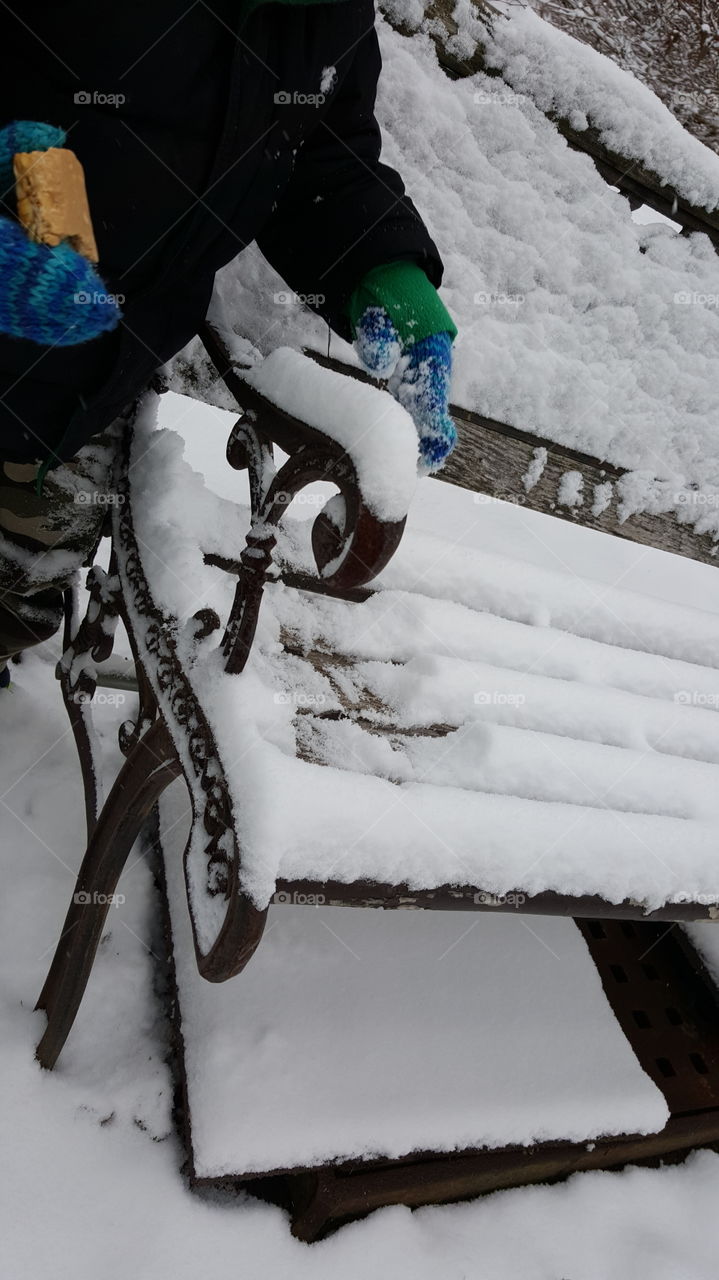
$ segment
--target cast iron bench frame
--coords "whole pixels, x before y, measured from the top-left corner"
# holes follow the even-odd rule
[[[178,658],[172,623],[154,600],[143,570],[134,530],[128,468],[132,426],[121,441],[117,480],[118,503],[112,508],[112,551],[108,573],[93,565],[88,578],[90,597],[85,617],[75,628],[73,594],[68,592],[63,656],[57,671],[78,751],[84,785],[88,843],[59,940],[37,1007],[47,1013],[47,1026],[36,1053],[46,1068],[54,1066],[79,1008],[115,889],[131,849],[163,791],[179,776],[185,777],[192,798],[198,781],[205,799],[200,811],[193,801],[193,829],[204,828],[208,869],[226,900],[225,920],[210,950],[203,951],[192,919],[199,972],[209,981],[222,982],[242,972],[261,940],[268,908],[260,911],[239,885],[241,852],[232,820],[232,802],[211,727]],[[240,560],[204,557],[237,577],[236,595],[221,639],[226,672],[241,673],[250,654],[265,583],[274,576],[291,585],[362,603],[372,593],[367,585],[389,561],[400,542],[405,522],[384,523],[372,515],[363,499],[351,458],[329,437],[278,409],[247,384],[217,334],[206,325],[201,339],[242,412],[228,440],[227,457],[232,468],[249,470],[252,522]],[[320,900],[330,905],[451,910],[501,910],[574,917],[680,921],[717,918],[716,907],[684,901],[648,913],[632,899],[616,904],[597,896],[509,893],[500,902],[480,885],[447,884],[427,890],[360,880],[353,883],[279,880],[276,887],[281,900]],[[103,806],[99,808],[90,719],[96,681],[92,666],[110,658],[117,619],[125,624],[134,658],[139,704],[137,719],[120,727],[120,747],[126,759]],[[312,544],[319,571],[315,577],[272,563],[277,529],[291,495],[319,479],[335,482],[345,499],[347,513],[344,540],[350,547],[337,569],[325,576],[322,570],[337,558],[344,539],[321,512],[313,524]],[[203,607],[193,617],[198,641],[222,625],[216,611]],[[267,490],[264,476],[275,443],[289,455]],[[130,618],[134,611],[147,624],[146,643],[141,643]]]
[[[665,1093],[672,1115],[662,1134],[601,1140],[594,1144],[549,1144],[500,1152],[414,1153],[402,1161],[364,1162],[287,1172],[294,1234],[305,1240],[317,1239],[328,1225],[388,1203],[416,1204],[452,1200],[501,1187],[566,1176],[571,1171],[679,1156],[696,1146],[719,1142],[719,1044],[713,983],[684,939],[656,922],[717,918],[716,908],[686,902],[648,914],[636,903],[611,904],[597,897],[509,894],[500,902],[473,886],[447,885],[419,893],[402,885],[278,880],[279,900],[309,900],[319,892],[327,905],[509,911],[577,917],[616,1016],[644,1068]],[[167,618],[157,609],[144,576],[133,531],[131,502],[113,511],[113,552],[108,572],[90,569],[90,602],[84,619],[76,624],[74,592],[67,595],[63,659],[57,671],[81,762],[88,830],[87,847],[63,929],[38,1005],[49,1020],[36,1054],[43,1067],[53,1067],[76,1017],[104,928],[110,899],[135,839],[151,823],[159,795],[178,776],[204,780],[205,803],[192,820],[205,831],[209,859],[232,824],[230,797],[218,763],[212,732],[174,653]],[[341,548],[336,528],[321,514],[314,523],[312,543],[320,573],[315,578],[272,563],[273,538],[252,539],[239,559],[205,558],[237,577],[236,596],[222,639],[227,671],[241,672],[250,651],[265,581],[275,576],[292,585],[360,603],[372,593],[367,585],[396,551],[404,525],[384,526],[366,512],[351,463],[328,437],[283,414],[247,386],[215,333],[205,325],[201,336],[208,354],[243,413],[230,436],[227,459],[233,467],[249,469],[253,520],[272,530],[286,509],[285,493],[320,478],[338,482],[347,503],[352,550],[334,577],[321,574]],[[440,479],[645,545],[715,565],[716,543],[670,514],[637,513],[624,520],[614,501],[601,512],[557,505],[558,481],[567,469],[579,470],[587,487],[621,480],[621,469],[516,428],[452,406],[461,438]],[[81,659],[104,664],[113,651],[112,630],[118,618],[124,621],[133,651],[140,704],[136,722],[122,726],[120,739],[126,760],[103,807],[99,805],[89,717],[95,683]],[[572,148],[591,156],[603,178],[624,193],[632,209],[644,203],[679,222],[683,233],[703,230],[719,250],[719,211],[695,208],[636,160],[608,151],[595,126],[578,133],[568,121],[549,116]],[[199,970],[210,981],[224,981],[244,969],[261,940],[266,916],[238,889],[239,848],[233,831],[234,855],[222,867],[227,905],[224,926],[208,954],[194,940]],[[451,52],[452,3],[435,0],[428,8],[440,64],[452,79],[488,71],[481,44],[467,61]],[[289,455],[279,508],[263,491],[263,468],[275,442]],[[150,643],[140,646],[128,615],[129,597],[149,621]],[[220,619],[211,608],[195,614],[197,640],[220,628]],[[528,492],[522,480],[540,447],[547,450],[541,479]],[[656,993],[651,1033],[636,1018],[649,990]],[[125,440],[117,483],[127,499],[129,438]],[[662,1027],[661,1013],[668,999],[683,1011],[672,1028]],[[358,370],[311,352],[320,363],[357,378]],[[171,697],[172,733],[158,702],[158,692]],[[631,975],[630,982],[617,986],[616,969]],[[687,1061],[704,1056],[703,1075]],[[115,684],[105,670],[97,682]],[[240,1175],[230,1185],[252,1186]],[[189,1135],[190,1113],[185,1098],[185,1124]]]

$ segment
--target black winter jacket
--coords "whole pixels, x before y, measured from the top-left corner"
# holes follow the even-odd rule
[[[259,5],[242,24],[238,0],[123,0],[105,5],[78,0],[25,3],[13,0],[0,6],[0,47],[11,52],[0,80],[0,125],[15,119],[36,119],[66,127],[69,145],[84,164],[103,277],[109,291],[126,296],[119,330],[77,347],[51,349],[0,336],[0,454],[20,461],[45,457],[51,447],[66,459],[129,403],[154,372],[193,337],[206,313],[216,271],[254,240],[294,292],[325,297],[316,309],[340,335],[350,337],[343,307],[369,268],[402,257],[418,262],[437,286],[443,273],[439,255],[397,173],[379,162],[380,138],[373,108],[380,63],[372,0]]]

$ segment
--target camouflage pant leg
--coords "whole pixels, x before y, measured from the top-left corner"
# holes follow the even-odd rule
[[[0,459],[0,664],[7,657],[51,637],[61,624],[63,616],[62,592],[98,543],[111,495],[112,472],[117,430],[115,425],[92,439],[69,461],[48,472],[39,496],[34,489],[40,463],[22,464]]]

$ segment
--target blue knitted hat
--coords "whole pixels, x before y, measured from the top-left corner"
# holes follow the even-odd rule
[[[115,327],[121,314],[117,299],[111,295],[93,266],[67,244],[52,247],[31,241],[20,224],[9,218],[0,218],[0,332],[48,346],[68,346],[88,341]],[[42,150],[65,143],[65,131],[41,122],[17,121],[0,131],[0,187],[5,198],[14,190],[12,158],[19,151]]]

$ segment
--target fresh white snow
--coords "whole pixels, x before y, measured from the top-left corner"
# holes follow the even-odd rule
[[[583,478],[581,472],[574,470],[564,473],[560,482],[557,501],[559,505],[572,507],[581,506],[584,500],[583,491]]]
[[[493,21],[490,32],[482,32],[488,66],[498,69],[516,92],[526,94],[540,109],[566,119],[578,132],[593,126],[606,148],[622,156],[634,158],[692,205],[714,210],[719,206],[719,156],[687,132],[653,91],[604,55],[540,18],[529,6],[500,2],[506,18]],[[460,32],[457,42],[471,39],[468,22]]]
[[[446,269],[441,292],[459,327],[452,395],[460,405],[629,469],[633,474],[613,495],[621,518],[637,510],[672,511],[701,530],[719,532],[719,257],[705,234],[678,235],[665,221],[633,221],[627,201],[601,178],[590,158],[573,151],[532,100],[530,89],[546,107],[550,97],[578,122],[582,110],[598,111],[610,138],[635,148],[630,154],[667,162],[666,177],[712,203],[719,192],[719,159],[684,131],[655,96],[618,67],[527,12],[514,10],[511,22],[496,21],[496,58],[504,58],[513,85],[482,73],[454,82],[442,73],[428,35],[402,36],[378,19],[384,64],[377,109],[383,132],[383,159],[397,167],[441,251]],[[328,347],[327,327],[302,306],[275,301],[284,285],[252,247],[218,275],[216,307],[234,327],[267,353],[278,345]],[[351,348],[333,336],[332,353],[351,359]]]
[[[150,402],[136,433],[134,518],[145,568],[157,600],[181,621],[178,644],[210,718],[229,779],[243,852],[242,885],[260,907],[269,902],[278,877],[369,879],[427,889],[450,881],[498,893],[555,891],[641,901],[651,908],[688,897],[719,904],[713,783],[719,759],[718,617],[554,570],[527,572],[524,563],[455,546],[455,540],[410,530],[380,582],[381,589],[366,605],[350,605],[276,585],[267,588],[254,650],[242,677],[226,677],[215,635],[194,655],[190,617],[203,604],[228,610],[232,579],[203,563],[202,549],[239,547],[239,508],[215,497],[181,458],[181,438],[167,429],[156,433]],[[369,715],[389,728],[446,725],[455,732],[414,747],[377,739],[365,727],[316,719],[316,714],[364,699],[374,699]],[[305,648],[331,648],[355,661],[333,678],[278,645],[283,633]],[[283,553],[308,568],[307,521],[291,521]],[[192,893],[197,920],[207,944],[217,925]],[[190,857],[191,883],[200,883],[204,856],[198,846]],[[298,741],[310,748],[310,760],[296,758]],[[172,547],[172,559],[158,558],[156,547]],[[453,490],[445,489],[445,506],[455,502]]]
[[[402,549],[361,617],[339,602],[307,605],[279,587],[263,610],[257,669],[245,684],[255,723],[246,744],[262,742],[260,796],[292,795],[308,809],[305,778],[332,777],[337,839],[369,812],[370,799],[410,797],[383,820],[396,849],[368,850],[368,865],[399,876],[407,862],[392,857],[411,833],[425,877],[438,850],[423,830],[425,775],[431,769],[442,839],[452,841],[459,874],[483,874],[487,886],[566,884],[715,901],[719,598],[711,569],[598,536],[526,511],[421,480]],[[179,1173],[183,1156],[172,1130],[167,1025],[152,952],[161,953],[157,898],[139,849],[124,875],[80,1015],[55,1073],[45,1076],[32,1058],[44,1019],[32,1011],[58,935],[84,843],[79,774],[53,675],[55,640],[14,670],[16,688],[0,699],[0,866],[0,1027],[3,1041],[0,1134],[3,1190],[0,1271],[9,1277],[211,1280],[260,1271],[276,1280],[363,1278],[478,1280],[715,1280],[719,1157],[702,1151],[678,1168],[578,1175],[563,1185],[507,1192],[470,1204],[422,1210],[388,1209],[310,1249],[291,1239],[283,1213],[248,1199],[192,1196]],[[718,207],[719,160],[684,133],[654,96],[599,56],[514,6],[510,22],[498,24],[490,54],[510,84],[480,75],[455,84],[444,78],[425,35],[408,42],[379,21],[385,67],[378,103],[387,160],[399,168],[447,261],[443,294],[460,327],[453,396],[468,407],[631,469],[629,478],[582,495],[593,511],[672,510],[701,529],[719,531],[719,266],[707,238],[635,217],[584,157],[571,152],[537,107],[598,127],[605,143],[635,154],[688,199]],[[222,504],[184,471],[177,437],[153,435],[136,490],[146,483],[146,569],[183,619],[205,604],[227,608],[229,580],[200,563],[184,532],[190,512],[210,550],[241,548],[247,520],[245,482],[221,461],[229,417],[173,396],[164,398],[164,423],[183,427],[196,467],[209,470]],[[280,625],[359,656],[364,684],[381,692],[397,717],[457,720],[443,758],[433,742],[372,740],[355,725],[321,726],[312,709],[336,705],[338,688],[276,659]],[[617,1042],[567,923],[481,917],[467,937],[468,916],[428,922],[452,948],[442,962],[456,967],[495,935],[521,935],[524,970],[512,975],[522,1010],[530,1001],[536,972],[555,973],[556,992],[589,993],[599,1018],[583,1032]],[[219,306],[260,350],[326,344],[326,329],[299,306],[275,300],[283,285],[250,248],[217,281]],[[659,1124],[656,1096],[617,1053],[613,1097],[597,1092],[585,1109],[566,1092],[550,1123],[609,1123],[622,1109]],[[307,946],[290,907],[285,936],[273,930],[246,975],[216,995],[233,1007],[261,985],[288,945],[310,961],[336,946],[345,974],[358,962],[327,934]],[[491,1139],[541,1123],[530,1107],[508,1106],[521,1075],[508,1073],[502,1109],[482,1121]],[[502,1026],[497,1004],[505,973],[494,992],[494,1038],[477,1033],[478,1065],[499,1064],[499,1032],[526,1045],[515,1006]],[[113,732],[133,710],[115,694],[95,700],[108,771],[119,763]],[[257,998],[251,1051],[287,1084],[276,1023],[263,1026]],[[287,787],[297,707],[308,743],[333,756],[334,771],[300,763]],[[713,924],[689,929],[714,974],[719,964]],[[276,1151],[299,1141],[298,1117],[274,1116]],[[395,458],[410,438],[394,406],[386,456]],[[505,855],[518,838],[543,860],[530,870]],[[237,739],[237,701],[217,710],[228,743]],[[347,923],[354,943],[383,927],[366,914]],[[308,536],[296,525],[284,550],[307,561]],[[378,499],[402,506],[393,476],[379,477]],[[247,810],[247,834],[271,835],[257,807]],[[287,844],[284,870],[300,867],[306,851]],[[210,692],[220,671],[210,658],[198,675]],[[162,468],[164,501],[152,516],[149,501]],[[477,827],[485,838],[482,866],[472,862]],[[313,516],[318,501],[294,504],[291,516]],[[536,483],[544,460],[538,450],[525,482]],[[471,29],[463,0],[457,49]],[[487,994],[476,982],[467,996],[473,1010]],[[318,835],[318,866],[335,857]],[[549,870],[542,850],[560,835]],[[297,1004],[292,1025],[301,1040],[303,1009]],[[345,343],[332,339],[334,353],[353,359]],[[456,1012],[436,999],[436,1018]],[[454,1141],[467,1131],[457,1110]],[[570,1034],[554,1009],[556,1035]],[[229,1067],[241,1071],[228,1038]]]
[[[355,911],[339,907],[278,904],[270,908],[265,937],[247,969],[234,981],[216,986],[201,980],[194,960],[181,867],[189,823],[185,793],[176,784],[160,803],[169,889],[196,1174],[202,1178],[271,1170],[341,1159],[403,1156],[414,1150],[449,1150],[557,1140],[584,1141],[604,1134],[659,1131],[669,1118],[665,1100],[638,1064],[611,1011],[583,939],[572,921],[491,916],[457,918],[454,913]],[[556,982],[561,965],[562,1000],[556,1000]]]
[[[417,433],[409,414],[389,393],[371,385],[361,384],[331,370],[322,368],[309,358],[288,347],[280,347],[271,352],[262,362],[244,374],[249,384],[286,412],[321,429],[341,446],[353,461],[368,508],[380,519],[397,522],[405,517],[416,487],[418,452]]]
[[[54,1074],[44,1075],[32,1059],[44,1018],[32,1012],[64,917],[84,842],[79,773],[52,669],[60,648],[54,640],[13,671],[16,688],[0,702],[0,858],[4,889],[0,905],[0,1032],[3,1040],[0,1139],[3,1190],[0,1271],[14,1280],[53,1274],[59,1280],[125,1280],[129,1274],[141,1280],[213,1280],[261,1272],[277,1280],[370,1280],[379,1272],[396,1280],[574,1280],[679,1280],[715,1280],[714,1207],[719,1190],[719,1156],[701,1151],[680,1167],[579,1175],[564,1184],[501,1193],[473,1203],[420,1210],[386,1209],[309,1249],[291,1238],[283,1212],[248,1198],[191,1195],[179,1171],[184,1157],[170,1125],[170,1074],[164,1062],[168,1030],[153,988],[159,910],[146,864],[137,850],[118,888],[126,901],[113,908],[80,1015]],[[573,612],[561,615],[578,623],[587,580],[594,584],[595,622],[626,606],[631,593],[614,594],[617,584],[651,593],[642,603],[655,622],[641,633],[659,649],[665,622],[674,658],[599,643],[558,628],[547,631],[485,610],[459,641],[466,656],[479,641],[485,661],[512,643],[530,665],[560,675],[572,670],[631,690],[644,671],[643,692],[670,698],[686,676],[686,652],[712,650],[707,611],[719,612],[713,569],[592,533],[506,503],[474,504],[470,495],[430,480],[420,482],[409,525],[428,551],[416,573],[442,564],[434,535],[439,527],[453,545],[501,556],[505,573],[514,560],[518,577],[557,598],[560,579],[571,579],[578,593]],[[246,502],[245,481],[223,462],[230,416],[169,395],[161,401],[165,424],[180,425],[195,463],[208,466],[212,487]],[[132,702],[97,703],[108,766],[119,763],[112,739],[117,722],[132,715]],[[457,614],[445,601],[448,620],[440,649],[452,644]],[[454,935],[460,955],[470,918],[459,914]],[[572,978],[558,950],[556,990]],[[500,568],[487,587],[496,600],[510,600],[499,592]],[[691,637],[703,619],[707,626],[698,644]],[[297,515],[315,514],[309,503]]]

